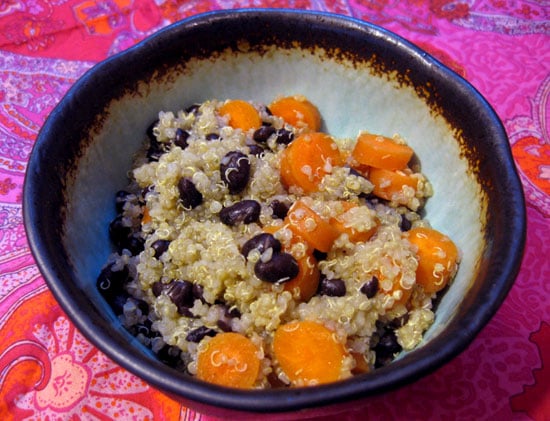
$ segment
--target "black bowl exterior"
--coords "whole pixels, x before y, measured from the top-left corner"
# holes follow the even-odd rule
[[[465,349],[502,303],[518,272],[525,240],[525,209],[522,190],[511,155],[506,133],[492,108],[472,86],[421,50],[398,36],[366,22],[331,14],[284,10],[256,10],[252,9],[215,12],[193,17],[170,26],[132,48],[97,65],[79,80],[52,113],[39,134],[28,167],[24,190],[24,218],[31,250],[49,287],[66,313],[87,338],[114,361],[151,384],[194,408],[217,415],[227,415],[263,413],[279,414],[334,405],[338,408],[348,402],[391,390],[411,382],[439,367]],[[324,386],[283,390],[242,391],[232,390],[201,382],[173,370],[143,353],[134,353],[130,342],[97,307],[91,304],[86,292],[79,289],[63,243],[66,201],[66,188],[84,151],[93,138],[90,134],[101,119],[102,111],[110,100],[136,88],[140,80],[150,79],[155,71],[161,74],[194,57],[207,57],[228,48],[238,51],[241,39],[247,39],[250,48],[260,50],[267,45],[291,46],[296,42],[305,49],[321,46],[334,54],[358,60],[373,60],[381,73],[394,71],[405,76],[402,81],[427,92],[426,100],[453,125],[462,129],[465,150],[470,161],[477,162],[476,175],[487,196],[489,210],[485,238],[486,246],[478,275],[491,281],[474,283],[458,313],[446,330],[426,346],[371,374]],[[214,27],[216,36],[211,36]]]

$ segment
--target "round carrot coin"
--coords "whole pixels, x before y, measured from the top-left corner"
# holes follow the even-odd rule
[[[231,332],[227,332],[216,335],[208,343],[205,349],[199,352],[197,360],[197,377],[202,380],[224,386],[240,388],[252,388],[258,376],[260,365],[260,360],[257,355],[258,349],[256,345],[249,339],[241,334]]]
[[[279,327],[275,332],[273,346],[275,357],[280,367],[293,385],[306,385],[330,383],[340,379],[344,359],[347,355],[344,345],[336,340],[334,333],[322,324],[310,321],[294,321]]]

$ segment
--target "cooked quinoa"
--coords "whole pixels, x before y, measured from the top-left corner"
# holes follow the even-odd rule
[[[192,375],[197,375],[199,354],[206,349],[213,338],[227,331],[245,336],[256,346],[259,370],[252,387],[263,388],[311,385],[317,381],[292,381],[274,354],[273,337],[278,328],[294,321],[313,321],[326,327],[345,350],[337,379],[343,379],[389,364],[400,351],[412,349],[420,343],[423,334],[434,321],[432,302],[437,293],[427,293],[416,281],[418,257],[406,234],[411,228],[430,226],[419,214],[425,201],[432,193],[431,185],[416,167],[412,172],[418,183],[416,189],[405,186],[398,196],[386,201],[373,194],[373,184],[347,160],[344,165],[327,164],[316,191],[306,193],[300,187],[284,185],[281,176],[281,157],[294,139],[309,132],[306,125],[292,126],[271,112],[266,105],[250,102],[259,115],[262,127],[246,130],[232,127],[220,109],[227,101],[210,100],[177,112],[162,111],[144,136],[144,149],[136,156],[128,187],[116,195],[117,215],[109,227],[115,249],[98,278],[98,287],[126,328],[165,362]],[[371,235],[366,241],[351,241],[346,231],[337,237],[327,251],[314,250],[289,227],[287,212],[299,201],[313,211],[325,222],[337,217],[346,228]],[[313,296],[304,297],[300,288],[289,288],[295,262],[302,262],[319,277]],[[356,139],[332,138],[343,156],[351,156]],[[304,222],[305,229],[315,232],[316,222],[312,219]],[[269,241],[266,246],[254,246],[250,239]],[[393,140],[400,145],[406,142],[396,135]],[[346,203],[352,203],[352,209],[343,208]],[[310,168],[301,168],[306,175]]]

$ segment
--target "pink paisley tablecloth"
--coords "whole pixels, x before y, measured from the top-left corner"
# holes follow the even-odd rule
[[[94,64],[130,46],[160,28],[185,17],[210,10],[243,7],[282,7],[330,11],[373,22],[397,33],[424,48],[466,78],[491,102],[505,125],[525,190],[528,219],[526,252],[519,277],[501,308],[466,351],[441,369],[405,388],[370,399],[365,410],[343,413],[341,419],[364,419],[366,412],[372,420],[550,420],[550,40],[550,3],[546,0],[416,0],[405,2],[390,0],[40,0],[0,0],[0,420],[77,420],[144,419],[189,420],[209,419],[164,396],[108,359],[77,331],[50,294],[30,254],[23,227],[21,201],[24,174],[32,145],[44,120],[75,80]]]

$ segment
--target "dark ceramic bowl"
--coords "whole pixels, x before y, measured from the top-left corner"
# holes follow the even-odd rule
[[[73,322],[98,348],[123,367],[192,408],[217,415],[267,413],[287,417],[302,409],[301,415],[319,413],[405,385],[438,368],[463,351],[493,315],[509,291],[520,266],[525,236],[524,199],[505,132],[494,110],[472,86],[419,48],[386,30],[355,19],[321,13],[279,10],[235,10],[196,16],[170,26],[132,48],[95,66],[74,85],[46,121],[39,135],[28,166],[24,195],[24,218],[31,249],[50,289]],[[267,102],[279,94],[303,94],[320,107],[325,130],[338,137],[355,136],[361,128],[382,133],[401,133],[413,147],[436,191],[425,211],[433,226],[451,236],[464,253],[457,277],[438,305],[435,322],[418,348],[399,357],[395,362],[374,372],[330,385],[282,390],[239,391],[206,384],[161,364],[123,328],[94,286],[96,279],[111,250],[107,227],[115,213],[113,197],[127,182],[126,175],[148,125],[155,119],[159,110],[178,110],[190,104],[212,98],[241,98]]]

